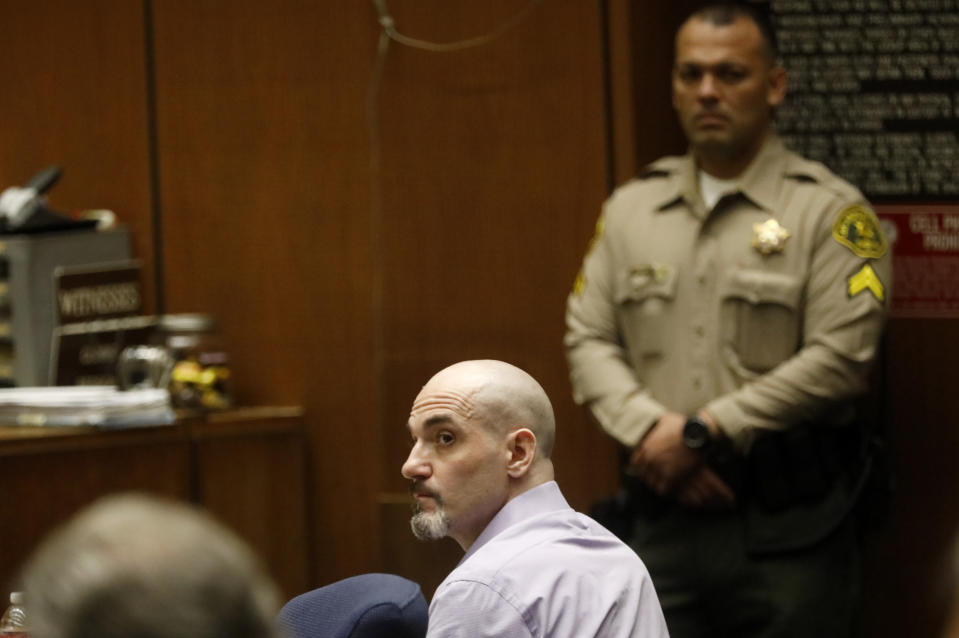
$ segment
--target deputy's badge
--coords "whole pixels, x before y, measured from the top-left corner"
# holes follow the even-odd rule
[[[866,207],[859,205],[853,205],[841,211],[833,227],[833,237],[840,243],[846,246],[859,257],[876,259],[884,255],[888,248],[887,240],[874,213]]]
[[[870,264],[867,263],[858,271],[848,279],[848,286],[847,288],[849,297],[853,297],[865,290],[870,291],[878,301],[883,302],[885,298],[884,287],[881,281]]]
[[[776,219],[771,218],[764,222],[754,224],[753,229],[754,233],[751,244],[755,248],[763,255],[767,255],[777,252],[783,252],[786,241],[791,236],[789,231],[782,227]]]

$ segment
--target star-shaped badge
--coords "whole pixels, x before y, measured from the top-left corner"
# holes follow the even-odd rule
[[[777,252],[783,252],[786,241],[790,236],[790,232],[781,226],[776,219],[771,218],[764,222],[753,224],[754,233],[751,244],[755,248],[763,255],[768,255]]]

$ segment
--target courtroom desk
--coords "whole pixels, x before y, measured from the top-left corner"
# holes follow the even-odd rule
[[[256,407],[206,414],[182,412],[174,425],[125,429],[68,428],[0,426],[0,589],[0,594],[11,588],[18,568],[44,535],[82,507],[107,494],[131,490],[147,492],[201,505],[252,545],[288,598],[312,587],[312,519],[310,511],[309,460],[302,409],[295,407]]]

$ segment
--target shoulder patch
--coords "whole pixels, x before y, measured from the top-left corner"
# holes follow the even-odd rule
[[[842,210],[837,217],[832,233],[834,238],[841,244],[847,247],[856,255],[865,258],[878,258],[884,255],[888,248],[888,244],[877,218],[873,212],[864,206],[860,205],[852,205]]]
[[[827,181],[829,176],[829,171],[822,164],[801,158],[796,158],[787,169],[786,176],[799,181],[818,183]]]
[[[653,167],[646,167],[637,175],[637,179],[642,180],[646,180],[654,178],[659,178],[668,177],[670,173],[667,171]]]
[[[637,176],[637,179],[642,180],[646,180],[654,178],[660,178],[667,177],[672,173],[669,169],[661,166],[653,165],[649,165],[642,169]]]
[[[851,184],[837,175],[822,163],[797,156],[795,155],[787,168],[786,176],[800,183],[817,185],[834,193],[844,201],[855,201],[861,198],[862,194]]]
[[[638,178],[642,180],[654,178],[658,178],[667,177],[675,172],[682,163],[683,159],[681,156],[665,156],[645,166],[638,174]]]

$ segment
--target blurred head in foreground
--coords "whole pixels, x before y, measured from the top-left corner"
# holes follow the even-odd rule
[[[23,582],[32,638],[265,638],[274,637],[273,622],[278,605],[275,587],[250,549],[234,534],[205,513],[189,506],[142,495],[109,496],[90,506],[46,539],[24,568]]]

